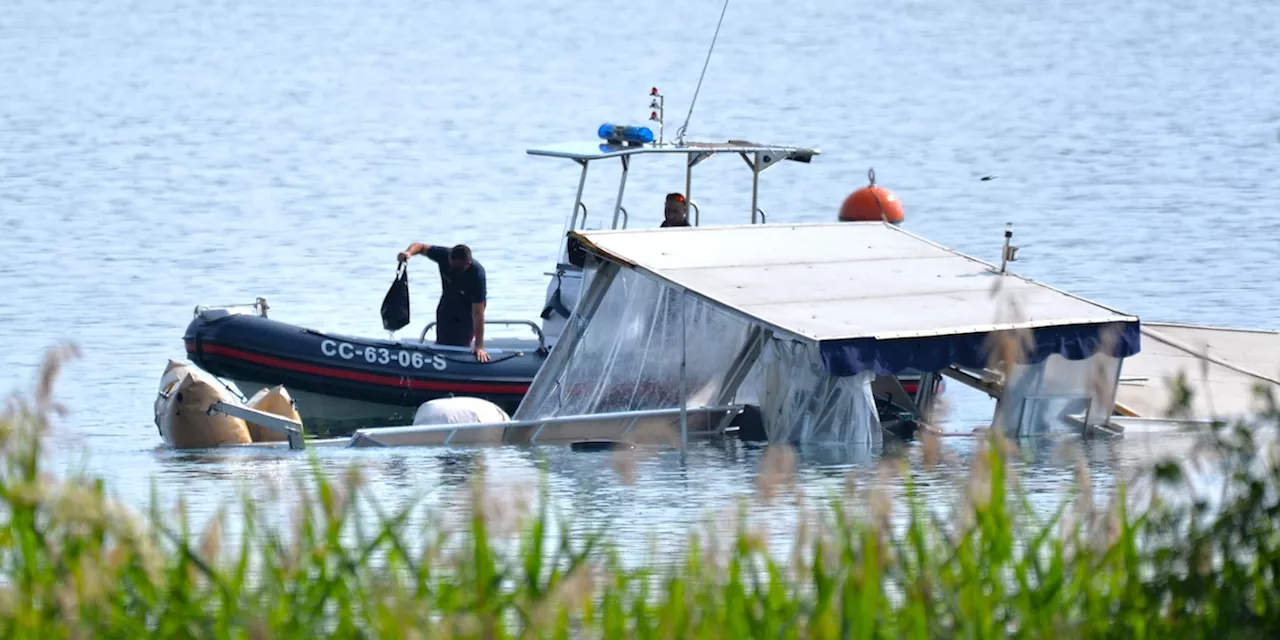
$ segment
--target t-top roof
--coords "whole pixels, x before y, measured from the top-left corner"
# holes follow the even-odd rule
[[[950,364],[977,367],[986,365],[984,342],[991,331],[1032,328],[1037,342],[1033,362],[1055,352],[1075,360],[1092,354],[1103,340],[1101,328],[1117,323],[1124,325],[1113,354],[1124,358],[1138,351],[1137,318],[1010,273],[1001,276],[996,267],[941,246],[884,222],[842,222],[792,225],[779,224],[573,232],[590,252],[612,261],[637,268],[702,297],[716,305],[800,339],[818,343],[829,371],[844,376],[869,368],[888,375],[909,368],[935,372]]]
[[[668,143],[660,145],[629,146],[607,144],[602,140],[555,144],[527,150],[530,155],[557,157],[579,160],[593,160],[633,155],[648,154],[742,153],[764,152],[768,153],[785,154],[785,159],[808,163],[813,157],[822,153],[818,149],[777,145],[758,144],[753,142],[733,140],[721,143],[687,142],[683,145]]]

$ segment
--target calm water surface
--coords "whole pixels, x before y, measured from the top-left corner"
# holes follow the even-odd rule
[[[163,495],[186,493],[198,517],[246,483],[259,491],[303,468],[305,457],[278,452],[180,453],[160,450],[150,407],[166,358],[182,358],[181,335],[194,305],[270,300],[275,317],[324,329],[379,335],[378,306],[394,272],[394,254],[411,241],[470,244],[491,275],[491,317],[534,318],[541,308],[546,276],[576,185],[576,164],[524,154],[536,145],[591,138],[599,122],[643,120],[651,85],[668,95],[668,134],[683,121],[721,5],[711,0],[648,3],[488,0],[468,3],[318,0],[313,2],[3,0],[0,35],[0,385],[28,385],[46,345],[73,338],[85,352],[61,380],[60,395],[73,411],[60,427],[64,453],[87,454],[88,466],[128,500],[145,505],[153,480]],[[826,221],[874,165],[879,181],[905,200],[910,230],[983,259],[996,260],[1004,222],[1014,222],[1022,273],[1148,319],[1269,327],[1277,326],[1280,222],[1280,5],[1270,0],[1062,0],[1036,3],[923,0],[895,3],[733,0],[690,127],[691,138],[817,145],[824,153],[812,165],[780,164],[762,179],[761,203],[774,221]],[[753,493],[762,451],[732,443],[697,446],[683,463],[674,452],[653,452],[638,463],[634,485],[622,481],[607,457],[550,449],[326,451],[319,458],[326,469],[357,463],[389,505],[420,492],[446,508],[462,500],[465,480],[482,464],[496,483],[527,488],[536,483],[538,459],[547,459],[556,506],[586,525],[608,523],[626,545],[677,540],[688,524]],[[728,156],[700,165],[695,187],[706,223],[742,222],[750,204],[749,173]],[[1136,436],[1080,449],[1097,485],[1104,486],[1156,454],[1184,449],[1186,438]],[[801,485],[810,496],[841,488],[846,472],[874,484],[879,453],[819,450],[801,455]],[[634,225],[658,224],[663,193],[684,185],[678,161],[634,163],[626,201]],[[1027,447],[1020,462],[1033,491],[1049,506],[1073,473],[1075,459],[1048,444]],[[965,475],[973,438],[947,438],[943,466],[925,470],[916,447],[904,453],[927,490],[952,495]],[[956,434],[986,419],[991,405],[953,387]],[[610,207],[616,167],[590,179],[585,200],[595,213]],[[437,286],[421,265],[414,289],[421,319]],[[786,506],[758,511],[783,536],[791,513]]]

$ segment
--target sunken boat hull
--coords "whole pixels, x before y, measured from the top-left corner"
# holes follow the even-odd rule
[[[264,388],[282,385],[290,391],[309,434],[321,436],[346,436],[358,428],[410,424],[418,407],[433,399],[455,396],[480,397],[513,413],[547,355],[539,340],[502,339],[485,341],[492,361],[480,364],[466,349],[440,346],[417,339],[389,340],[327,333],[255,315],[206,313],[196,314],[183,336],[188,358],[203,370],[234,382],[247,397]]]

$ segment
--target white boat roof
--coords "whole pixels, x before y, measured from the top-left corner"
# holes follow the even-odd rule
[[[1137,334],[1137,318],[1011,273],[1001,276],[997,267],[943,247],[882,221],[785,224],[585,231],[572,232],[592,254],[643,271],[705,299],[710,303],[792,336],[815,342],[866,340],[878,341],[978,334],[1010,329],[1132,323],[1132,333]],[[1095,335],[1074,334],[1062,340],[1098,341]],[[1004,305],[1016,298],[1019,317],[1013,317]],[[993,286],[1002,284],[1002,297],[993,297]],[[1136,338],[1126,348],[1137,351]]]
[[[762,144],[747,141],[733,140],[721,143],[703,142],[686,142],[682,145],[670,143],[635,146],[605,144],[603,139],[591,141],[567,142],[526,150],[529,155],[556,157],[587,161],[617,157],[650,154],[752,153],[757,152],[783,154],[785,159],[808,163],[813,156],[820,155],[820,150],[812,148]],[[766,159],[765,164],[773,162]]]

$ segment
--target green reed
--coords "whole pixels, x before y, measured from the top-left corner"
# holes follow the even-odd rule
[[[60,410],[51,395],[61,355],[47,361],[34,394],[13,401],[0,426],[0,638],[237,638],[311,637],[498,638],[727,638],[1276,637],[1280,629],[1280,500],[1272,445],[1259,443],[1280,425],[1274,398],[1252,424],[1216,425],[1197,448],[1226,480],[1216,504],[1190,490],[1185,461],[1160,461],[1139,478],[1146,506],[1134,513],[1124,485],[1107,505],[1095,504],[1086,474],[1074,495],[1049,519],[1035,517],[1007,460],[1015,447],[991,429],[972,464],[963,503],[945,520],[930,513],[905,472],[905,526],[891,526],[888,500],[879,488],[850,493],[817,512],[798,534],[797,553],[783,560],[766,551],[763,538],[741,523],[721,549],[696,534],[675,563],[626,568],[604,534],[570,535],[566,526],[553,527],[544,498],[508,534],[483,509],[489,497],[478,473],[464,526],[452,528],[434,519],[414,526],[415,502],[386,510],[352,472],[333,480],[318,471],[299,481],[299,508],[287,525],[269,526],[262,508],[244,499],[238,541],[223,541],[222,517],[195,533],[184,516],[134,512],[111,499],[101,481],[80,474],[56,480],[42,470],[47,429]],[[356,513],[363,506],[377,511],[374,523]],[[869,507],[854,516],[853,504]]]

